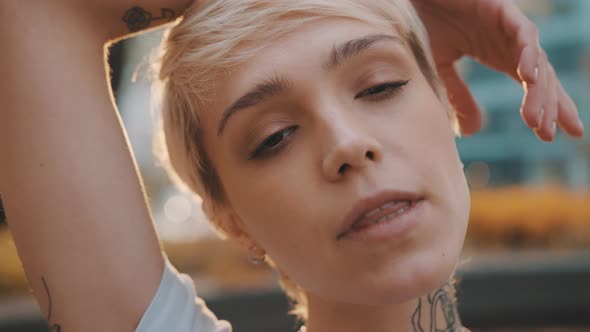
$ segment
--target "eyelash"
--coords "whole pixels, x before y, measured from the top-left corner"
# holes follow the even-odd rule
[[[264,157],[267,157],[279,151],[286,143],[292,135],[295,130],[298,129],[298,126],[293,126],[280,130],[267,137],[251,154],[249,160],[260,159]],[[276,138],[282,139],[277,143],[265,149],[265,145],[271,143]]]
[[[265,157],[268,157],[275,153],[279,152],[281,148],[285,145],[292,135],[298,128],[298,126],[292,126],[278,131],[267,137],[250,155],[249,160],[261,159]],[[356,99],[365,98],[372,102],[380,101],[389,98],[396,92],[406,86],[409,81],[405,81],[393,82],[389,82],[377,85],[365,90],[354,97]],[[277,138],[282,139],[277,143],[269,147],[265,148],[265,145],[274,142],[272,141]]]
[[[392,96],[396,92],[406,86],[409,82],[407,79],[406,81],[390,82],[383,83],[369,88],[356,95],[354,99],[365,98],[369,101],[380,101],[388,98]]]

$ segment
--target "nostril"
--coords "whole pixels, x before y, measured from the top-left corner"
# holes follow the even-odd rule
[[[345,172],[345,171],[351,166],[347,164],[343,164],[338,170],[338,173],[341,174]]]
[[[374,160],[374,152],[370,151],[367,151],[366,154],[366,158],[370,160]]]

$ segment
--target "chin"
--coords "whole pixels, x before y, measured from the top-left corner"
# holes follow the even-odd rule
[[[456,242],[454,247],[441,248],[441,246],[434,246],[412,254],[397,261],[386,268],[377,276],[364,277],[362,281],[355,287],[349,287],[350,292],[348,302],[369,305],[391,305],[410,301],[436,290],[445,284],[454,274],[461,251]]]
[[[452,232],[448,233],[443,237],[439,235],[429,238],[411,252],[402,257],[398,257],[395,261],[383,269],[379,277],[373,279],[371,296],[376,304],[389,304],[405,302],[427,294],[438,289],[453,277],[459,262],[465,236],[468,217],[468,209],[453,216],[458,223],[454,225]],[[370,301],[370,297],[366,297],[366,301]]]
[[[323,295],[327,298],[348,303],[363,305],[392,305],[407,302],[430,293],[440,288],[452,278],[458,264],[465,236],[469,210],[463,207],[453,209],[453,213],[445,213],[434,220],[453,220],[457,222],[444,228],[437,227],[429,228],[412,247],[405,248],[406,252],[390,249],[391,256],[384,259],[377,259],[371,262],[347,268],[347,273],[341,273],[324,281]]]

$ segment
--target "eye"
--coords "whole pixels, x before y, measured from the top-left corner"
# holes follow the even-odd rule
[[[407,79],[406,81],[390,82],[383,83],[369,88],[356,95],[354,99],[364,98],[370,101],[377,101],[385,99],[392,96],[396,92],[406,86],[409,81]]]
[[[292,134],[297,128],[297,126],[293,126],[276,132],[266,138],[250,155],[249,160],[259,159],[263,157],[267,157],[273,154],[278,152],[288,141]]]

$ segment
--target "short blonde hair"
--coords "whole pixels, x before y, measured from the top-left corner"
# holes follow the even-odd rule
[[[226,227],[215,221],[215,209],[223,204],[226,200],[221,180],[202,145],[199,111],[208,105],[207,97],[212,81],[216,75],[248,60],[271,42],[295,30],[303,24],[325,18],[343,18],[356,20],[387,28],[393,28],[402,38],[413,54],[423,74],[437,95],[448,106],[445,91],[437,76],[425,29],[409,0],[212,0],[203,5],[199,0],[168,30],[163,42],[158,66],[162,112],[162,133],[158,156],[175,183],[202,197],[204,210],[216,228],[223,234]],[[293,313],[305,320],[308,314],[305,295],[299,286],[279,271],[283,288],[295,304]]]

